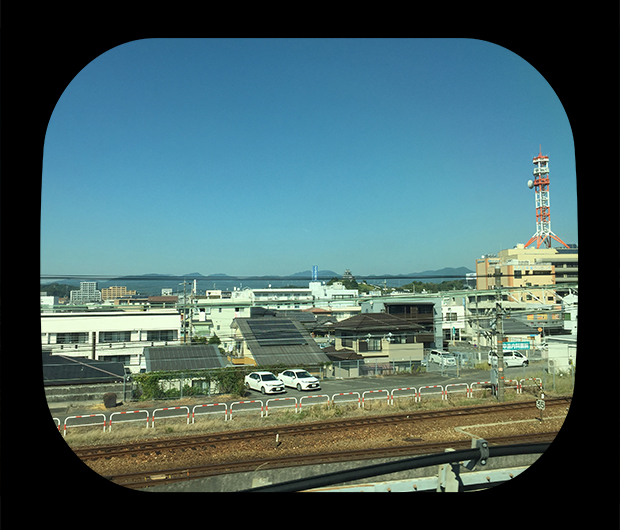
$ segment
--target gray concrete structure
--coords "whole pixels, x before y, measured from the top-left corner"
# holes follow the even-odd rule
[[[403,458],[399,457],[368,460],[293,467],[277,469],[258,469],[252,472],[226,474],[165,485],[152,486],[141,491],[164,492],[234,492],[256,487],[324,474],[342,470],[395,461]],[[432,476],[437,474],[437,466],[416,469],[383,475],[346,483],[351,484],[357,483],[363,484]],[[492,470],[520,466],[529,466],[538,459],[540,455],[521,455],[510,457],[501,457],[490,459],[484,469]],[[515,480],[525,480],[529,483],[535,470],[527,470]],[[470,472],[461,468],[463,474]]]

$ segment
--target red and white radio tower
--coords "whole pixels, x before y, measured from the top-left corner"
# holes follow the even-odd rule
[[[551,231],[550,214],[549,185],[549,169],[548,165],[549,157],[541,154],[541,148],[537,157],[533,158],[533,162],[535,166],[533,172],[534,180],[528,180],[528,188],[535,188],[536,206],[536,232],[530,239],[525,246],[526,249],[530,244],[536,242],[536,249],[540,248],[544,244],[546,248],[551,248],[551,238],[568,248],[567,244]]]

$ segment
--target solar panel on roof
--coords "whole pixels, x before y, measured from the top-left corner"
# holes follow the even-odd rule
[[[274,346],[297,345],[302,345],[307,344],[307,340],[290,320],[277,320],[258,320],[254,321],[250,320],[247,322],[249,327],[260,346]]]

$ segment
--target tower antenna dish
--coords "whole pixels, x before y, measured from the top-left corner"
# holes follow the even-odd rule
[[[533,173],[534,177],[533,186],[535,190],[536,218],[536,232],[525,245],[526,248],[535,242],[537,250],[542,244],[547,248],[551,248],[551,238],[562,244],[564,247],[569,248],[558,236],[551,231],[550,212],[549,183],[549,156],[542,155],[541,144],[539,144],[539,155],[533,159],[534,168]],[[533,181],[528,181],[528,187],[532,187],[529,183]]]

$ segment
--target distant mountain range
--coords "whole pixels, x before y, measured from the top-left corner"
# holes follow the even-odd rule
[[[374,275],[362,277],[366,279],[401,278],[405,279],[420,280],[430,279],[439,280],[439,282],[450,279],[465,279],[466,274],[475,272],[465,267],[460,267],[456,268],[450,267],[446,267],[439,270],[429,270],[421,272],[414,272],[409,274],[389,275]]]
[[[129,275],[103,280],[92,277],[91,281],[98,281],[99,289],[112,286],[123,285],[142,294],[160,294],[162,288],[172,288],[174,292],[183,292],[182,281],[188,281],[187,290],[191,289],[191,282],[196,278],[198,291],[203,291],[211,289],[233,290],[233,288],[264,288],[270,285],[275,288],[290,285],[306,286],[312,277],[312,271],[306,270],[286,276],[267,275],[263,276],[232,276],[222,273],[211,274],[206,276],[198,272],[194,272],[182,275],[175,275],[155,273],[150,273],[142,275]],[[385,280],[387,286],[396,287],[415,281],[440,283],[444,281],[456,279],[464,279],[467,273],[474,272],[466,267],[451,268],[447,267],[439,270],[429,270],[407,274],[391,275],[376,275],[360,276],[353,274],[358,282],[365,280],[369,283],[380,284]],[[327,281],[335,277],[341,278],[342,274],[329,270],[319,270],[318,277],[320,281]],[[82,278],[78,277],[71,279],[55,279],[58,284],[78,286]],[[45,291],[43,279],[41,290]]]
[[[152,273],[143,275],[133,276],[123,276],[109,280],[110,281],[152,279],[191,280],[195,279],[200,280],[207,280],[215,279],[235,281],[273,279],[277,280],[284,279],[299,279],[301,278],[310,280],[312,277],[312,270],[307,270],[287,275],[238,276],[232,276],[222,273],[211,274],[206,276],[198,272],[193,272],[182,275],[172,275]],[[466,274],[475,272],[465,267],[447,267],[437,270],[428,270],[421,272],[414,272],[407,274],[390,275],[392,274],[358,276],[354,274],[355,279],[411,279],[416,280],[429,279],[456,279],[465,278]],[[342,277],[342,274],[329,270],[319,270],[318,275],[319,279],[324,280],[336,277]]]

